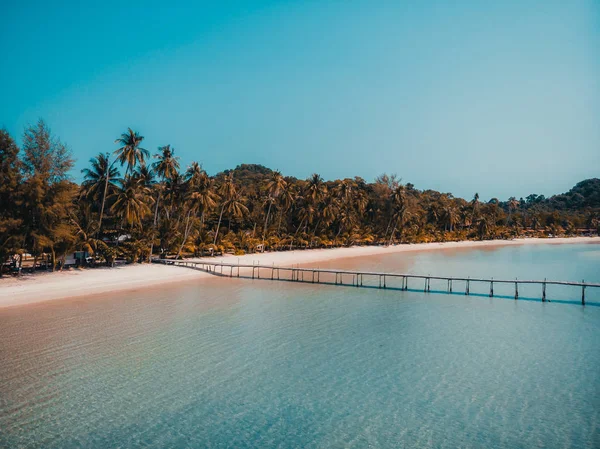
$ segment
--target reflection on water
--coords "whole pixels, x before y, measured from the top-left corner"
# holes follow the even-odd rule
[[[51,448],[106,447],[468,447],[526,448],[533,447],[600,447],[600,350],[600,308],[460,295],[446,295],[230,279],[213,280],[95,300],[73,300],[0,310],[0,447]],[[510,247],[489,251],[451,251],[399,254],[361,260],[329,262],[329,266],[450,275],[473,271],[473,276],[557,278],[600,282],[600,267],[593,255],[599,247],[592,245]],[[555,295],[574,295],[556,290]]]

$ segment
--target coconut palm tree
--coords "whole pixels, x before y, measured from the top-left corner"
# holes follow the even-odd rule
[[[106,199],[108,195],[112,195],[118,188],[118,182],[119,172],[117,168],[113,166],[116,160],[110,163],[110,157],[109,153],[99,153],[96,157],[90,159],[91,168],[85,168],[81,171],[84,175],[84,181],[82,185],[85,197],[98,201],[101,193],[102,200],[101,201],[99,218],[97,232],[101,231],[103,217]]]
[[[297,197],[297,192],[293,183],[289,182],[282,188],[279,198],[279,206],[280,212],[278,228],[278,234],[281,227],[281,223],[283,215],[287,213],[291,209],[295,202]]]
[[[480,240],[483,240],[488,234],[490,230],[490,220],[486,215],[482,215],[478,218],[477,223],[479,236]]]
[[[160,178],[163,184],[167,181],[175,179],[179,174],[179,170],[180,166],[179,162],[179,158],[175,156],[175,149],[168,145],[166,145],[158,148],[159,153],[154,156],[157,160],[152,166],[153,170]],[[161,197],[162,185],[157,190],[157,197],[155,202],[155,206],[152,230],[155,232],[157,224],[159,207]],[[154,239],[152,239],[149,256],[151,259],[154,243]]]
[[[144,139],[138,132],[134,132],[130,127],[129,129],[114,141],[121,146],[114,153],[122,166],[127,165],[125,176],[127,176],[135,167],[138,163],[143,164],[146,159],[150,157],[150,153],[145,149],[139,146]]]
[[[399,223],[402,226],[406,209],[406,205],[407,199],[405,186],[402,184],[398,184],[393,190],[390,196],[391,208],[392,212],[392,216],[388,225],[388,230],[392,223],[394,224],[390,237],[388,244],[389,245],[392,243],[395,232]],[[387,236],[387,230],[386,233]]]
[[[286,187],[287,183],[279,171],[273,171],[271,175],[267,181],[266,186],[267,195],[268,209],[265,220],[263,234],[263,248],[266,235],[268,222],[272,206],[275,202],[277,198],[283,190]]]
[[[150,193],[149,189],[142,184],[139,179],[131,176],[125,179],[123,186],[115,195],[115,200],[111,210],[125,222],[130,228],[141,228],[142,219],[150,213],[150,209],[148,205],[151,201]]]
[[[196,214],[200,214],[200,229],[203,225],[205,215],[214,209],[220,196],[214,191],[214,182],[202,169],[200,165],[193,162],[186,172],[186,178],[188,186],[186,199],[191,205]]]
[[[230,172],[225,178],[223,184],[219,188],[218,192],[222,202],[221,207],[217,228],[215,234],[214,241],[214,245],[216,245],[223,214],[225,211],[226,207],[229,207],[229,203],[233,201],[237,196],[237,189],[233,177],[234,173]]]
[[[314,232],[316,234],[320,225],[322,224],[328,227],[335,221],[336,215],[339,210],[339,203],[337,199],[332,195],[326,195],[320,205],[319,212],[318,210],[319,219],[315,227]]]
[[[179,157],[175,157],[175,149],[168,145],[166,145],[158,148],[159,153],[154,156],[157,160],[153,165],[153,167],[157,175],[163,180],[172,179],[178,174],[180,166],[179,161]]]
[[[156,185],[156,174],[152,167],[144,163],[144,164],[138,166],[133,173],[131,177],[135,177],[142,185],[151,189]]]
[[[508,201],[508,213],[506,221],[507,226],[511,218],[512,213],[517,209],[519,205],[519,201],[514,197],[510,197]]]
[[[479,204],[479,194],[476,192],[471,202],[472,209],[470,223],[474,223]],[[469,224],[469,228],[470,230],[470,226]]]
[[[321,176],[315,173],[308,180],[308,184],[305,192],[304,197],[306,201],[312,201],[313,205],[318,203],[322,196],[327,193],[327,188]]]

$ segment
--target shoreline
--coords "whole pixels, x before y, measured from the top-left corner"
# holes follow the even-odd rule
[[[0,280],[0,309],[63,299],[71,299],[81,297],[143,289],[210,277],[209,273],[158,264],[138,264],[111,268],[78,269],[61,272],[39,273],[15,278],[7,277]],[[243,263],[258,263],[262,265],[270,265],[289,266],[299,264],[308,264],[325,261],[408,252],[465,248],[492,247],[539,244],[559,244],[600,243],[600,237],[572,237],[570,238],[527,238],[510,240],[469,241],[404,244],[385,247],[381,246],[358,246],[346,248],[314,249],[250,254],[239,256],[226,255],[207,259],[213,262],[232,261]],[[187,260],[203,260],[193,258]]]

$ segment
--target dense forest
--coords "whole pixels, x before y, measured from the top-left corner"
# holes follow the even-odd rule
[[[0,130],[0,261],[19,266],[25,253],[32,256],[35,267],[43,260],[49,269],[61,268],[68,253],[84,250],[89,256],[85,264],[112,264],[117,260],[144,262],[154,257],[177,257],[223,253],[241,254],[263,250],[370,245],[477,239],[508,239],[523,236],[545,237],[597,233],[600,226],[600,179],[583,180],[566,193],[548,198],[534,194],[518,199],[480,201],[478,193],[468,200],[432,190],[421,190],[393,175],[383,174],[370,183],[359,177],[327,181],[316,173],[306,180],[287,176],[260,165],[242,165],[210,177],[196,161],[183,168],[171,145],[160,146],[154,154],[144,148],[144,137],[130,128],[115,140],[114,151],[95,155],[83,171],[83,182],[78,186],[70,176],[74,161],[69,147],[52,134],[43,120],[24,129],[21,149],[7,131]]]

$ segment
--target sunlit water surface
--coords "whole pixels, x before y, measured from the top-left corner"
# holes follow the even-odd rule
[[[322,448],[326,447],[545,448],[600,448],[600,292],[587,291],[588,305],[581,307],[579,289],[548,288],[551,303],[541,303],[539,287],[524,289],[518,302],[511,298],[514,287],[498,288],[501,297],[487,298],[487,285],[480,288],[481,295],[422,293],[422,285],[409,285],[414,291],[364,289],[259,280],[214,279],[156,290],[130,292],[105,298],[64,301],[0,310],[0,448],[100,448],[151,447],[155,448],[244,447]],[[494,249],[398,254],[353,261],[341,260],[319,265],[443,275],[543,278],[600,282],[600,245],[542,245]],[[447,285],[432,283],[432,290],[444,290]]]

